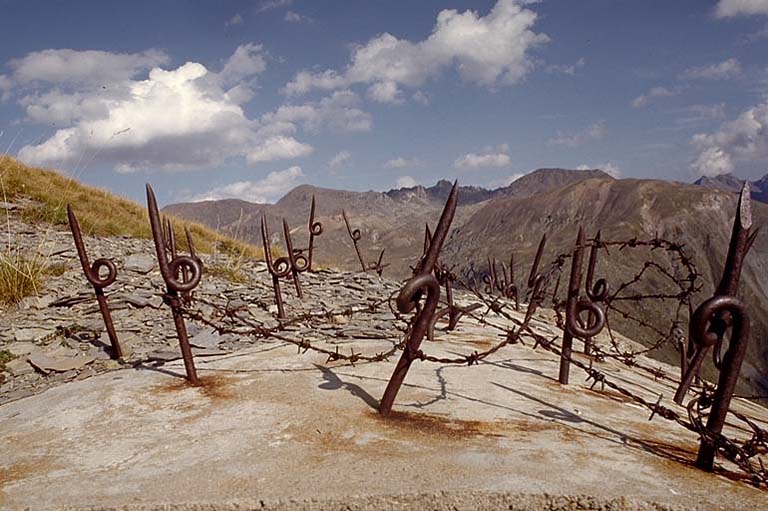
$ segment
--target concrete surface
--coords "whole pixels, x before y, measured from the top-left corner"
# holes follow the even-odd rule
[[[311,353],[297,354],[295,347],[266,344],[223,357],[196,360],[205,386],[186,386],[180,361],[157,368],[127,369],[64,385],[0,407],[0,509],[292,509],[750,509],[768,509],[768,493],[746,484],[736,468],[719,459],[717,473],[708,474],[691,467],[697,448],[697,435],[659,416],[649,423],[647,410],[614,393],[589,390],[582,371],[573,367],[570,387],[556,383],[558,360],[546,351],[519,345],[505,347],[488,362],[471,367],[415,362],[396,401],[394,416],[384,421],[374,410],[396,362],[326,366],[324,357]],[[611,361],[599,366],[613,380],[653,402],[663,392],[664,404],[672,407],[672,385]],[[484,349],[499,340],[494,331],[464,322],[458,333],[422,347],[432,354],[455,354]],[[340,348],[372,353],[386,346],[377,341],[361,340]],[[766,410],[739,400],[737,405],[765,423]]]

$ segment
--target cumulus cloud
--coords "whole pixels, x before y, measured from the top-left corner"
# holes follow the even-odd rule
[[[603,138],[606,133],[605,121],[601,120],[580,131],[573,133],[568,133],[558,132],[557,136],[549,141],[551,144],[568,146],[569,147],[575,147],[583,145],[589,142]]]
[[[618,179],[621,175],[621,170],[618,165],[608,162],[592,165],[582,164],[576,167],[576,170],[601,170],[613,177]]]
[[[251,85],[256,76],[265,70],[266,62],[261,45],[245,44],[238,47],[219,72],[210,71],[199,63],[189,62],[174,69],[151,68],[144,80],[133,78],[141,69],[167,58],[155,51],[129,55],[87,51],[56,50],[37,52],[13,62],[11,80],[30,123],[53,123],[62,127],[46,140],[23,147],[17,155],[23,160],[34,165],[61,166],[75,164],[84,158],[103,163],[111,163],[117,172],[133,172],[141,170],[181,170],[217,165],[230,158],[239,157],[252,164],[276,160],[302,157],[312,153],[312,147],[295,139],[296,126],[288,121],[271,123],[247,117],[242,107],[253,95]],[[94,62],[108,70],[119,70],[115,76],[123,79],[102,87],[98,81],[87,81],[102,72],[94,67]],[[74,67],[42,69],[38,60],[41,56],[46,61],[71,63]],[[29,82],[50,82],[48,89],[27,91]]]
[[[329,160],[328,165],[331,170],[335,171],[349,165],[352,160],[352,154],[347,150],[342,150],[335,155]]]
[[[293,159],[307,156],[313,152],[312,146],[300,142],[289,136],[274,136],[267,139],[254,149],[246,152],[246,160],[251,163],[267,162],[280,159]]]
[[[486,147],[479,153],[468,153],[456,159],[453,165],[457,168],[462,168],[466,169],[471,168],[505,167],[511,163],[511,159],[508,153],[509,149],[508,144],[502,144],[495,147]]]
[[[193,197],[191,201],[196,202],[208,200],[217,200],[229,198],[235,198],[257,203],[274,203],[297,185],[300,178],[304,176],[301,167],[293,166],[284,170],[271,172],[264,179],[256,181],[242,181],[215,188]]]
[[[157,66],[167,64],[170,60],[167,54],[158,50],[150,50],[140,53],[127,54],[92,50],[82,51],[67,49],[48,49],[30,53],[23,58],[11,60],[8,64],[12,71],[10,79],[17,84],[27,84],[31,82],[43,82],[61,84],[109,84],[126,80],[134,77],[140,73]]]
[[[538,16],[525,6],[531,2],[524,0],[499,0],[487,15],[483,16],[474,11],[443,10],[439,14],[429,38],[415,42],[384,33],[353,49],[350,62],[344,71],[327,70],[319,72],[301,71],[283,89],[288,94],[302,94],[314,88],[329,90],[359,84],[369,84],[368,96],[376,101],[395,102],[400,100],[399,92],[402,87],[418,87],[452,65],[466,81],[489,87],[518,83],[535,67],[528,54],[531,49],[549,41],[548,36],[531,30]]]
[[[419,183],[416,179],[411,176],[404,175],[406,176],[401,176],[397,179],[396,184],[396,188],[412,188],[419,185]]]
[[[409,159],[401,157],[386,161],[383,165],[383,167],[389,169],[397,169],[417,167],[417,166],[421,165],[421,161],[416,158]]]
[[[738,161],[751,162],[768,160],[768,103],[762,103],[743,112],[734,120],[722,124],[718,130],[712,133],[695,134],[690,141],[698,153],[690,166],[701,175],[712,176],[733,172]]]
[[[688,68],[681,74],[681,78],[686,79],[726,80],[738,76],[741,72],[741,66],[738,60],[733,57],[722,62],[706,66],[694,67]]]
[[[651,99],[662,97],[671,97],[679,94],[679,90],[666,88],[666,87],[657,86],[652,88],[647,92],[635,98],[631,101],[631,105],[635,108],[639,108],[647,105]]]
[[[759,15],[768,15],[768,0],[720,0],[716,7],[715,13],[716,17],[721,18],[740,16]]]
[[[262,120],[265,124],[298,123],[311,132],[317,132],[323,127],[328,127],[335,131],[342,132],[365,132],[371,130],[373,122],[370,114],[358,108],[360,101],[358,95],[348,90],[336,91],[329,96],[317,102],[310,102],[299,105],[283,105],[275,111],[263,116]]]

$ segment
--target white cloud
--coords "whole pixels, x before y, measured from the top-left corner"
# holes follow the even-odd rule
[[[347,150],[342,150],[335,155],[329,160],[328,165],[331,170],[334,171],[349,165],[352,161],[352,157],[351,153]]]
[[[262,45],[248,43],[239,46],[225,64],[219,75],[220,78],[225,85],[229,85],[237,83],[246,78],[262,73],[266,68],[266,62],[263,51]]]
[[[275,136],[267,139],[257,147],[249,151],[246,155],[246,160],[250,163],[254,163],[267,162],[280,159],[293,159],[307,156],[313,152],[312,146],[298,141],[291,137],[285,136]]]
[[[312,23],[313,19],[309,17],[290,10],[286,12],[284,19],[286,22],[299,24],[304,23]]]
[[[517,83],[529,73],[535,65],[528,55],[530,49],[550,41],[546,34],[537,34],[531,29],[537,18],[536,13],[524,7],[532,2],[525,0],[499,0],[485,17],[474,11],[443,10],[439,13],[431,34],[427,39],[416,42],[398,38],[386,32],[353,49],[350,62],[344,71],[327,70],[320,72],[301,71],[283,89],[288,94],[302,94],[314,88],[333,89],[360,83],[369,84],[369,96],[376,101],[392,102],[401,86],[418,87],[452,65],[466,81],[490,87]]]
[[[365,132],[371,130],[373,122],[370,114],[358,108],[360,100],[356,94],[348,90],[341,90],[317,102],[310,102],[300,105],[283,105],[274,112],[262,116],[262,121],[267,124],[280,123],[300,123],[307,131],[316,132],[325,126],[340,132]]]
[[[398,87],[397,83],[390,81],[378,82],[371,85],[368,90],[368,97],[375,101],[383,103],[392,103],[397,104],[403,102],[401,90]]]
[[[584,67],[585,63],[585,58],[581,58],[573,64],[551,65],[547,65],[545,69],[548,73],[560,73],[568,75],[575,75],[578,70]]]
[[[243,23],[243,19],[241,15],[237,13],[224,24],[227,26],[231,26],[238,25]]]
[[[17,61],[12,78],[18,93],[24,90],[29,82],[51,81],[47,91],[29,93],[18,99],[31,123],[56,123],[60,128],[46,140],[23,147],[17,155],[30,164],[63,167],[85,160],[112,164],[117,172],[132,172],[140,170],[181,170],[217,165],[230,158],[240,157],[251,163],[301,157],[312,153],[312,147],[293,138],[296,127],[289,123],[269,123],[248,118],[241,105],[252,98],[251,81],[267,66],[260,45],[246,44],[237,48],[219,73],[211,72],[199,63],[190,62],[168,71],[155,66],[143,80],[131,78],[141,67],[153,62],[158,54],[151,52],[130,56],[100,52],[81,52],[57,50],[37,52]],[[106,69],[118,69],[122,80],[103,87],[100,82],[79,83],[87,77],[97,76],[99,72],[93,68],[94,61]],[[68,70],[63,68],[41,69],[38,60],[42,54],[46,60],[72,63],[74,67]],[[110,63],[111,55],[117,63]]]
[[[665,97],[671,97],[679,94],[679,90],[666,88],[666,87],[657,86],[652,88],[644,94],[637,97],[632,100],[631,105],[636,108],[639,108],[647,105],[652,98]]]
[[[297,185],[299,178],[304,176],[301,167],[294,166],[284,170],[271,172],[264,179],[257,181],[241,181],[218,187],[193,197],[191,201],[196,202],[208,200],[217,200],[229,198],[235,198],[258,203],[274,203]]]
[[[589,126],[583,130],[574,133],[566,134],[559,131],[556,138],[549,140],[551,144],[568,146],[569,147],[576,147],[604,137],[607,131],[605,125],[605,121],[601,120]]]
[[[508,144],[502,144],[495,147],[486,147],[479,153],[469,153],[460,157],[455,160],[454,165],[457,168],[470,168],[503,167],[507,166],[511,163],[511,159],[508,153],[509,149]]]
[[[396,184],[396,188],[411,188],[415,187],[419,185],[418,181],[412,177],[407,175],[405,176],[401,176],[397,179]]]
[[[716,17],[721,18],[740,16],[759,15],[768,15],[768,0],[720,0],[717,4],[715,13]]]
[[[421,161],[416,158],[409,159],[401,157],[386,161],[383,165],[383,167],[389,169],[397,169],[417,167],[417,166],[421,165]]]
[[[43,82],[61,84],[89,84],[100,86],[130,79],[142,72],[157,66],[167,64],[170,59],[163,51],[149,50],[142,53],[122,54],[91,50],[79,51],[68,49],[47,49],[30,53],[23,58],[11,60],[8,65],[12,70],[11,78],[15,84],[26,84],[32,82]]]
[[[691,142],[698,152],[691,166],[698,174],[711,176],[720,174],[733,172],[736,163],[740,161],[751,162],[768,160],[768,102],[753,107],[740,114],[735,120],[723,123],[716,132],[708,134],[697,134],[692,137]]]
[[[686,79],[694,79],[721,80],[733,78],[741,73],[741,65],[737,59],[731,58],[722,62],[706,66],[688,68],[681,74],[681,78]]]
[[[613,177],[618,179],[621,175],[621,170],[618,165],[608,162],[603,163],[592,165],[582,164],[576,167],[576,170],[601,170]]]

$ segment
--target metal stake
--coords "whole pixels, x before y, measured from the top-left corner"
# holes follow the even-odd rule
[[[103,290],[116,280],[117,272],[115,265],[110,259],[102,258],[95,260],[91,266],[89,262],[78,221],[72,207],[68,204],[67,209],[69,225],[85,277],[93,287],[112,348],[112,358],[121,359],[123,354],[113,323],[107,299]],[[103,279],[100,275],[101,268],[106,268],[108,273]]]

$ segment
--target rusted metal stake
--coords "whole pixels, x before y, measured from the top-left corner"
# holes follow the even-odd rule
[[[538,268],[543,254],[546,243],[546,233],[544,233],[539,243],[529,274],[527,281],[527,287],[529,288],[530,298],[526,313],[526,317],[529,318],[533,315],[540,304],[540,299],[539,295],[545,279],[543,275],[538,272]]]
[[[395,399],[413,361],[421,356],[420,345],[431,323],[439,302],[440,285],[433,272],[438,261],[440,251],[446,238],[455,213],[458,199],[458,182],[455,182],[441,215],[440,220],[430,241],[429,248],[419,268],[419,272],[410,279],[402,288],[397,298],[397,308],[403,314],[411,312],[418,307],[421,296],[426,295],[425,303],[417,313],[401,357],[392,375],[382,398],[379,408],[379,413],[385,417],[390,414]]]
[[[572,260],[572,264],[567,297],[565,327],[561,350],[561,358],[559,372],[559,382],[564,385],[568,384],[573,337],[584,339],[597,335],[605,325],[605,313],[599,303],[607,297],[608,289],[605,279],[600,279],[592,286],[591,279],[594,275],[594,259],[590,257],[590,264],[592,268],[592,274],[588,274],[588,280],[587,299],[579,296],[581,286],[582,276],[583,257],[585,241],[583,227],[580,225]],[[587,313],[586,324],[581,325],[580,317],[583,312]]]
[[[311,200],[310,215],[308,223],[309,238],[307,262],[307,271],[312,272],[312,267],[314,243],[314,238],[322,234],[323,232],[323,227],[321,222],[315,220],[315,206],[316,208],[315,196],[313,195]]]
[[[344,209],[342,209],[342,215],[349,235],[353,243],[355,251],[357,256],[363,272],[367,272],[367,267],[363,260],[358,244],[361,238],[361,233],[359,229],[352,230],[348,219]]]
[[[265,261],[269,272],[272,277],[272,283],[275,296],[275,300],[278,310],[278,319],[286,319],[280,287],[280,283],[279,279],[288,275],[291,271],[291,267],[290,262],[287,257],[283,257],[273,260],[271,253],[270,239],[267,221],[264,214],[261,221],[261,231],[263,243]]]
[[[117,272],[115,265],[111,260],[104,258],[96,259],[91,266],[86,251],[79,223],[72,207],[68,203],[67,208],[69,225],[85,277],[93,287],[112,348],[112,358],[121,359],[123,354],[113,323],[107,299],[103,290],[116,280]],[[106,268],[108,273],[103,279],[100,274],[101,268]]]
[[[303,294],[299,276],[300,272],[308,271],[309,267],[309,259],[303,255],[300,250],[294,250],[289,227],[285,218],[283,218],[283,228],[285,240],[291,272],[296,290],[298,298],[303,298]]]
[[[750,333],[750,320],[744,304],[733,296],[737,291],[743,262],[755,237],[749,233],[752,225],[751,207],[749,197],[749,187],[746,182],[740,195],[722,278],[713,297],[702,303],[691,317],[689,325],[689,337],[695,348],[674,398],[675,403],[682,404],[688,389],[699,370],[710,348],[714,348],[713,353],[714,363],[720,372],[711,410],[701,440],[696,466],[707,471],[712,471],[717,448],[716,438],[721,434],[746,352]],[[724,356],[720,354],[724,339],[729,328],[731,332],[728,348]]]
[[[197,257],[185,256],[178,256],[169,260],[166,251],[168,241],[163,234],[163,228],[154,193],[149,183],[146,188],[149,218],[155,247],[161,274],[166,284],[167,291],[163,298],[171,308],[184,363],[187,380],[195,386],[200,383],[198,378],[182,312],[182,305],[178,294],[192,291],[199,283],[202,276],[202,268]],[[179,281],[179,277],[186,270],[188,274],[188,279]]]
[[[352,229],[349,222],[348,218],[344,209],[342,209],[342,215],[349,235],[353,243],[355,251],[363,272],[374,271],[380,276],[381,276],[383,269],[390,264],[382,264],[383,257],[385,252],[385,248],[380,252],[377,263],[372,262],[366,265],[359,249],[358,243],[361,239],[361,233],[359,229]]]

